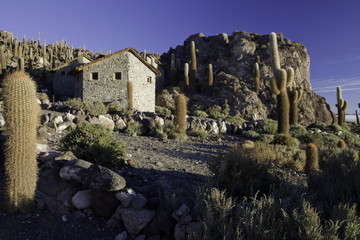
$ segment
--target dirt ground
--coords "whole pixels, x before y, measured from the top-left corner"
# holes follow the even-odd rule
[[[127,180],[127,186],[138,192],[149,196],[152,192],[155,195],[166,193],[173,193],[181,195],[188,185],[199,184],[205,183],[212,175],[208,165],[209,161],[217,157],[218,153],[222,152],[230,147],[241,139],[234,136],[225,136],[220,140],[216,137],[210,137],[204,140],[193,137],[184,142],[178,142],[174,140],[160,140],[152,137],[142,136],[131,136],[121,133],[116,133],[116,139],[125,142],[128,148],[127,153],[129,162],[133,167],[128,166],[121,169],[115,169]],[[68,216],[59,216],[52,214],[45,210],[38,210],[33,213],[29,214],[7,215],[0,207],[0,240],[17,239],[27,239],[31,240],[36,239],[51,239],[55,240],[59,239],[113,239],[120,231],[111,231],[105,227],[106,219],[100,217],[95,215],[88,217],[84,216],[81,212],[75,212]],[[52,150],[56,150],[58,146],[58,142],[60,135],[53,135],[49,140],[49,144]],[[0,204],[1,202],[2,191],[4,176],[2,162],[0,160]]]

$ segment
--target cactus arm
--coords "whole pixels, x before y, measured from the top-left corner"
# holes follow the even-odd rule
[[[277,83],[275,79],[271,79],[270,83],[270,87],[272,91],[275,95],[279,95],[280,93],[280,91],[277,85]]]
[[[272,32],[271,34],[270,32],[270,53],[273,70],[274,73],[276,71],[274,70],[280,69],[280,59],[278,50],[277,37],[276,33]]]
[[[291,68],[288,68],[286,72],[287,72],[287,74],[286,87],[288,87],[292,85],[294,78],[294,72],[293,68],[289,67]]]
[[[345,111],[347,109],[348,105],[348,102],[349,101],[345,100],[342,107],[342,111]]]

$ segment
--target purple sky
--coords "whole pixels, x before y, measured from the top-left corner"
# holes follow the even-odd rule
[[[360,87],[360,0],[352,0],[337,1],[304,0],[300,1],[278,0],[259,0],[255,1],[235,0],[184,0],[180,1],[170,0],[65,0],[60,1],[46,0],[14,0],[10,1],[2,1],[0,13],[0,30],[6,30],[18,35],[22,41],[23,36],[37,38],[39,31],[41,35],[41,42],[53,43],[62,38],[75,47],[81,47],[85,44],[86,48],[97,52],[100,48],[104,53],[108,50],[116,51],[129,47],[142,51],[162,53],[181,44],[191,34],[202,32],[207,36],[224,32],[230,34],[234,31],[244,31],[265,34],[272,32],[283,32],[285,37],[293,41],[305,44],[308,50],[311,62],[311,82],[314,91],[326,98],[331,107],[335,111],[336,93],[336,86],[340,85],[343,90],[343,98],[349,101],[347,113],[352,114],[358,108]]]

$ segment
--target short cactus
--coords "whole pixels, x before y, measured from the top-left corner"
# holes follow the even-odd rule
[[[346,110],[348,106],[348,102],[347,100],[343,100],[341,92],[341,88],[339,85],[337,88],[337,104],[335,105],[338,109],[338,125],[342,127],[345,120],[345,110]]]
[[[177,132],[181,133],[185,133],[187,128],[187,123],[186,119],[187,111],[187,105],[185,96],[182,94],[177,94],[175,98],[175,112],[174,125]]]
[[[318,158],[318,149],[316,145],[312,143],[311,143],[307,145],[306,152],[306,157],[305,172],[317,171],[319,169]]]
[[[337,147],[341,149],[347,148],[345,147],[347,146],[344,140],[343,139],[339,139],[337,143]]]
[[[254,66],[254,79],[255,91],[257,95],[259,95],[260,79],[260,75],[259,64],[256,62]]]
[[[277,42],[277,38],[276,34],[272,32],[270,35],[270,54],[272,66],[274,77],[271,81],[270,84],[271,89],[275,95],[277,95],[278,124],[278,133],[288,135],[289,133],[289,101],[286,88],[291,86],[292,82],[294,78],[294,71],[291,67],[286,70],[280,68],[280,59],[279,55]]]
[[[23,212],[31,210],[34,206],[36,184],[38,177],[38,169],[36,157],[36,130],[40,112],[40,108],[37,102],[36,91],[36,84],[27,73],[19,72],[15,72],[5,78],[3,83],[4,115],[6,123],[5,161],[4,165],[5,169],[5,177],[4,206],[6,211],[13,213],[18,211]]]
[[[298,103],[301,99],[303,95],[303,88],[301,87],[300,89],[296,89],[292,87],[288,87],[287,92],[288,90],[288,96],[290,104],[290,113],[289,118],[290,124],[294,124],[298,123]]]

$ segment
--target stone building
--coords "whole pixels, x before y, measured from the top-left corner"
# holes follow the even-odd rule
[[[52,84],[55,95],[60,99],[64,99],[75,96],[74,95],[74,85],[76,78],[74,75],[70,75],[69,72],[73,70],[75,68],[88,63],[92,61],[90,58],[84,56],[80,56],[75,59],[71,61],[52,70],[53,74],[54,74],[53,77]]]
[[[80,98],[84,101],[93,101],[106,102],[119,101],[124,108],[127,108],[127,82],[131,81],[133,85],[133,106],[135,110],[155,112],[155,91],[156,77],[161,76],[160,72],[143,58],[137,51],[131,48],[128,48],[109,55],[80,66],[74,69],[69,73],[76,78],[73,86],[74,92],[73,98]]]

